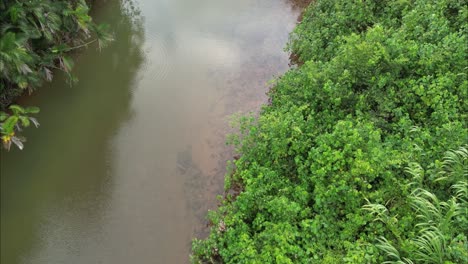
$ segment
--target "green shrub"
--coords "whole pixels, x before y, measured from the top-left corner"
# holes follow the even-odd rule
[[[468,137],[466,124],[468,110],[467,49],[467,1],[342,1],[316,0],[308,7],[302,21],[292,33],[289,48],[299,56],[303,64],[290,70],[277,80],[270,93],[271,104],[262,108],[259,118],[245,117],[239,121],[240,134],[232,138],[241,157],[234,162],[235,170],[229,177],[229,186],[241,185],[242,192],[236,197],[228,197],[211,219],[213,226],[209,239],[194,241],[192,261],[196,263],[381,263],[387,260],[389,251],[382,251],[383,237],[399,242],[397,250],[403,247],[413,250],[418,241],[423,244],[426,236],[420,232],[421,219],[408,200],[415,195],[413,174],[407,174],[405,168],[409,167],[428,176],[420,179],[420,188],[427,188],[439,199],[450,200],[449,184],[434,181],[438,171],[447,166],[447,160],[439,161],[445,151],[465,144]],[[464,260],[460,249],[467,247],[466,238],[456,235],[456,243],[451,244],[444,240],[445,245],[459,245],[445,260],[450,261]],[[370,201],[374,202],[376,212],[372,214],[362,209]],[[466,226],[466,222],[459,224],[450,217],[450,225]],[[467,170],[464,164],[449,170]],[[403,257],[411,257],[407,250]],[[421,256],[412,259],[423,261]]]

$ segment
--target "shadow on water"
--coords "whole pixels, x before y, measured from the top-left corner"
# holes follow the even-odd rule
[[[67,86],[64,75],[57,73],[53,83],[44,85],[37,93],[23,100],[22,104],[39,106],[42,112],[37,116],[41,123],[41,128],[24,131],[28,141],[23,151],[16,150],[0,152],[1,196],[1,263],[56,263],[60,257],[50,260],[51,256],[38,254],[47,247],[46,251],[54,250],[54,243],[67,244],[71,238],[94,232],[100,220],[100,209],[106,202],[106,185],[110,180],[108,154],[108,144],[119,124],[129,117],[131,95],[137,72],[144,62],[141,46],[144,39],[144,33],[138,11],[130,1],[108,1],[96,7],[93,12],[97,21],[110,24],[117,40],[100,52],[93,46],[76,55],[75,75],[80,81],[72,87]],[[44,241],[46,237],[60,229],[65,235],[55,241]],[[62,230],[70,227],[64,221],[72,221],[80,230]],[[74,245],[69,245],[69,250],[73,251]],[[51,252],[55,254],[70,254],[59,252]]]

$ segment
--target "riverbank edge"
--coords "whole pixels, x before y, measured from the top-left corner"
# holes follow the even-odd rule
[[[245,186],[242,179],[234,177],[236,173],[235,161],[239,160],[242,155],[241,153],[239,154],[235,154],[232,159],[226,162],[226,173],[224,176],[224,191],[222,196],[218,195],[218,205],[215,211],[216,211],[223,205],[233,203],[236,199],[243,191]],[[315,0],[291,0],[295,6],[300,8],[301,10],[297,18],[296,24],[295,28],[301,22],[307,9]],[[293,67],[300,67],[305,63],[299,58],[301,57],[289,48],[291,47],[286,47],[290,53],[289,56],[290,64],[289,62],[290,69]],[[225,231],[225,226],[223,222],[218,226],[211,220],[209,218],[211,210],[207,214],[206,228],[209,233],[212,228],[218,228],[219,233]],[[212,259],[212,263],[223,263],[221,258],[218,254],[218,252],[213,252]],[[270,87],[267,92],[268,97],[265,104],[270,105],[272,98],[271,92],[273,87]],[[193,243],[198,239],[205,239],[200,237],[193,237]],[[191,260],[193,263],[193,254],[190,255]],[[237,145],[233,142],[230,142],[229,145]],[[289,33],[289,35],[293,33],[294,29]],[[277,77],[281,79],[281,76]],[[227,135],[228,138],[231,135]]]

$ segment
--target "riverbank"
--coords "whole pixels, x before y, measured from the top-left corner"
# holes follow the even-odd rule
[[[468,135],[466,123],[468,82],[464,71],[467,66],[466,40],[467,36],[466,5],[453,1],[413,1],[409,2],[387,1],[354,2],[317,0],[313,2],[290,37],[289,49],[305,63],[278,78],[269,94],[271,104],[263,107],[259,117],[242,117],[238,123],[240,133],[231,139],[241,157],[234,161],[234,172],[225,179],[226,192],[234,186],[242,192],[226,196],[217,210],[210,213],[211,231],[207,239],[193,241],[193,263],[377,263],[407,259],[416,262],[437,258],[453,263],[467,262],[468,257],[466,253],[468,224],[466,218],[450,215],[450,209],[442,209],[437,216],[423,210],[433,206],[446,208],[444,202],[449,200],[458,216],[466,206],[466,196],[458,192],[467,184],[465,172],[454,168],[466,167],[468,155],[464,140]],[[438,252],[425,246],[438,240],[448,246]]]
[[[288,68],[288,54],[282,51],[299,13],[288,0],[228,1],[206,0],[195,3],[191,1],[139,0],[133,2],[141,14],[132,13],[118,1],[110,1],[92,15],[96,23],[107,22],[115,34],[115,41],[100,52],[94,48],[83,50],[75,60],[74,74],[80,81],[71,88],[66,83],[66,76],[58,74],[51,84],[38,90],[23,103],[41,107],[39,129],[23,131],[28,140],[23,152],[16,149],[1,153],[1,224],[1,262],[10,263],[186,263],[190,254],[191,238],[204,230],[206,210],[216,208],[216,195],[223,193],[224,162],[232,155],[224,144],[228,126],[229,116],[237,112],[257,112],[262,102],[266,102],[267,82],[274,76],[282,75]]]

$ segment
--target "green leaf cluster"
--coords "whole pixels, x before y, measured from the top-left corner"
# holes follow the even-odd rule
[[[16,134],[17,131],[21,131],[23,128],[28,127],[32,124],[37,127],[39,126],[39,122],[35,118],[30,116],[32,114],[36,114],[40,112],[39,108],[35,107],[28,107],[24,108],[18,105],[9,105],[10,114],[0,111],[0,133],[2,142],[5,149],[9,150],[12,143],[16,145],[19,149],[23,149],[26,139]]]
[[[89,9],[84,0],[59,1],[45,0],[1,0],[0,5],[0,109],[6,109],[14,97],[21,94],[25,90],[31,91],[41,85],[44,80],[48,81],[52,79],[54,70],[58,69],[64,71],[72,79],[71,70],[74,64],[68,53],[72,50],[86,46],[93,42],[98,41],[101,46],[112,39],[104,25],[95,25],[88,13]]]
[[[233,195],[228,190],[222,205],[217,211],[210,213],[211,231],[207,239],[193,241],[193,263],[381,263],[385,261],[400,263],[463,263],[466,259],[468,224],[466,220],[466,200],[460,200],[450,187],[463,181],[439,181],[440,176],[456,171],[466,172],[466,157],[452,154],[457,165],[448,165],[447,160],[439,160],[447,150],[458,148],[467,142],[468,84],[467,74],[468,64],[467,42],[468,24],[468,6],[466,1],[444,0],[398,0],[372,1],[316,0],[308,7],[301,22],[293,32],[288,47],[301,59],[301,65],[290,70],[276,81],[270,92],[271,103],[263,108],[258,118],[243,117],[238,120],[240,134],[231,138],[241,156],[234,163],[233,173],[227,176],[226,187],[240,186],[241,193]],[[433,224],[433,216],[422,217],[419,209],[427,201],[438,207],[443,216],[455,210],[458,216],[448,217],[444,228]],[[427,262],[423,254],[432,258],[432,252],[421,250],[423,243],[440,251],[436,262]],[[465,208],[465,218],[460,220],[460,208]]]

